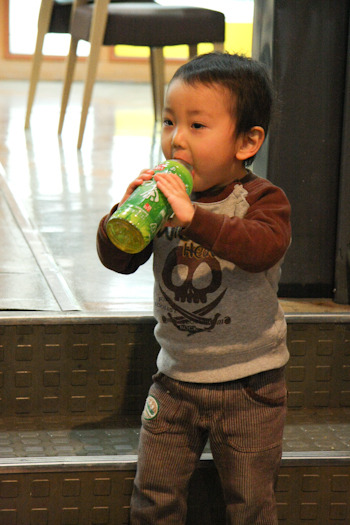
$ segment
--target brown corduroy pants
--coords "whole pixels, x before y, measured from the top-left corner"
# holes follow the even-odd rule
[[[131,503],[131,525],[180,525],[186,523],[188,483],[208,439],[216,466],[220,476],[226,504],[227,523],[233,525],[274,525],[278,523],[274,490],[282,452],[282,437],[285,418],[287,393],[283,368],[260,373],[243,379],[225,383],[203,384],[181,382],[170,378],[161,373],[155,374],[143,412],[137,471]]]

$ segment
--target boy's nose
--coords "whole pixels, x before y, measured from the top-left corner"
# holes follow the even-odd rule
[[[184,147],[185,141],[185,139],[183,131],[178,126],[176,129],[175,127],[172,137],[172,147],[175,148]]]

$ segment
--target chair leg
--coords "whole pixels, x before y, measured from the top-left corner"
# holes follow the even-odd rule
[[[224,52],[224,42],[215,42],[217,43],[213,43],[214,49],[214,51],[220,52]]]
[[[74,75],[75,66],[77,58],[77,47],[78,43],[75,39],[71,38],[70,47],[67,59],[66,71],[65,76],[63,89],[62,93],[60,114],[58,130],[59,136],[62,132],[63,125],[68,102],[69,96]]]
[[[28,129],[30,124],[30,118],[38,81],[42,59],[42,51],[44,38],[48,31],[51,19],[53,6],[53,0],[42,0],[42,1],[39,13],[38,24],[38,30],[34,55],[31,73],[29,90],[27,104],[25,122],[25,129]]]
[[[85,84],[83,98],[81,115],[79,131],[77,147],[79,149],[81,148],[84,134],[87,117],[88,112],[92,96],[93,87],[95,81],[98,63],[99,53],[99,48],[96,54],[91,48],[88,64],[88,69]]]
[[[189,50],[189,59],[191,59],[198,55],[198,48],[197,44],[193,44],[188,46]]]
[[[164,104],[164,64],[163,47],[151,47],[150,50],[151,74],[154,111],[155,122],[159,122],[161,121]]]
[[[86,78],[83,98],[82,109],[79,132],[77,148],[80,149],[82,145],[83,138],[88,111],[91,100],[92,92],[96,76],[97,69],[101,46],[103,45],[108,13],[108,5],[111,0],[95,0],[94,10],[90,32],[90,53],[88,61],[87,74]]]

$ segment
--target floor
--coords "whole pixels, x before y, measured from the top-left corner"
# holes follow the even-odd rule
[[[40,82],[32,114],[30,130],[24,131],[24,121],[28,83],[19,81],[1,81],[0,86],[0,162],[4,168],[1,177],[1,204],[0,227],[6,248],[0,251],[0,309],[10,311],[80,311],[84,312],[151,311],[153,285],[151,263],[142,268],[135,276],[127,278],[113,273],[102,266],[97,257],[95,247],[96,230],[100,219],[122,195],[128,181],[135,177],[142,168],[152,166],[160,160],[159,137],[154,131],[151,92],[149,85],[112,84],[104,83],[96,84],[82,148],[79,152],[76,147],[82,94],[82,84],[76,83],[73,90],[62,135],[58,138],[57,131],[61,83]]]
[[[131,276],[118,275],[104,268],[96,256],[95,237],[99,220],[122,196],[128,182],[134,178],[142,168],[153,166],[162,158],[159,141],[159,130],[154,128],[151,90],[148,84],[109,83],[98,82],[95,86],[82,147],[80,151],[76,149],[83,87],[78,81],[74,84],[61,138],[57,134],[61,87],[61,82],[40,82],[38,88],[31,119],[31,128],[25,131],[24,126],[28,81],[0,81],[0,228],[3,248],[0,253],[0,315],[16,315],[20,312],[67,314],[74,312],[80,315],[151,314],[153,285],[151,261]],[[338,305],[329,300],[282,300],[286,313],[350,313],[350,306]]]

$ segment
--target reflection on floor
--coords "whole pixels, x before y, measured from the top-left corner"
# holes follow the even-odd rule
[[[159,130],[154,128],[151,90],[149,84],[96,83],[81,152],[76,149],[82,94],[82,83],[74,83],[62,136],[57,136],[58,118],[62,84],[58,82],[40,82],[32,115],[30,130],[24,131],[24,121],[28,82],[18,81],[0,81],[0,162],[4,169],[0,174],[0,225],[2,240],[0,259],[0,311],[77,311],[88,313],[117,313],[150,314],[152,310],[153,277],[151,260],[132,276],[118,275],[104,268],[96,257],[95,236],[99,220],[122,195],[126,186],[143,168],[155,165],[162,157],[159,140]],[[350,312],[350,306],[336,305],[328,300],[304,301],[282,301],[286,312],[294,313]]]
[[[1,310],[74,310],[103,312],[116,311],[150,312],[152,299],[152,271],[150,262],[131,278],[112,273],[100,264],[95,251],[95,236],[99,220],[121,196],[129,180],[135,177],[142,168],[152,166],[162,158],[159,147],[158,133],[154,129],[150,87],[146,85],[114,84],[101,83],[96,85],[82,150],[77,152],[76,146],[82,89],[78,82],[74,87],[62,138],[57,137],[57,131],[61,83],[40,83],[31,120],[31,129],[25,132],[23,127],[28,83],[3,81],[0,85],[0,162],[5,170],[2,176],[2,204],[1,211],[2,237],[7,239],[6,249],[1,250],[0,261]],[[39,266],[43,264],[46,276],[56,276],[47,289],[33,257],[33,250]],[[17,224],[25,224],[25,232],[31,231],[25,240]]]

